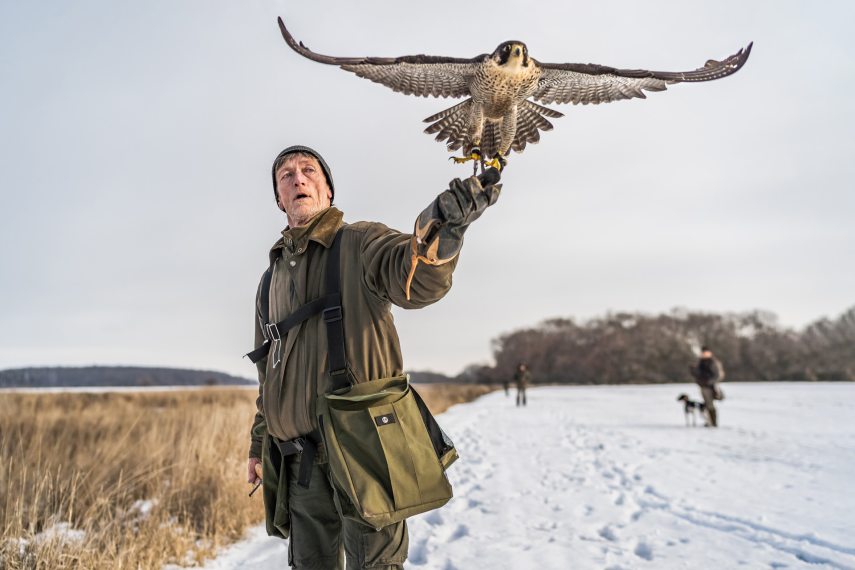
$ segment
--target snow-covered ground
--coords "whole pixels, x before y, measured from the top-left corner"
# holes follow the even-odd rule
[[[439,418],[455,442],[462,457],[449,471],[456,495],[445,508],[410,519],[410,553],[407,569],[441,569],[762,568],[855,568],[855,384],[758,384],[724,384],[726,400],[720,403],[720,429],[687,428],[676,396],[683,391],[698,400],[697,388],[690,385],[530,388],[528,407],[517,409],[511,397],[495,392],[475,402],[454,407]],[[287,567],[286,541],[266,538],[262,528],[255,528],[245,541],[228,549],[206,566],[209,570],[230,568],[270,569]]]

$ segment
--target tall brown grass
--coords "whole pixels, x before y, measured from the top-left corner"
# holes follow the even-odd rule
[[[463,384],[417,384],[416,388],[428,407],[434,415],[438,415],[453,405],[471,401],[498,388],[498,386]]]
[[[156,568],[168,561],[181,562],[208,555],[215,547],[239,537],[246,526],[261,519],[261,503],[248,499],[241,483],[245,466],[247,431],[254,409],[252,390],[211,390],[151,393],[51,394],[5,394],[0,397],[0,456],[3,468],[0,478],[0,526],[4,539],[0,545],[0,565],[10,568]],[[85,533],[80,539],[45,538],[61,522]],[[146,515],[137,501],[150,501],[153,506]]]
[[[255,410],[253,389],[208,389],[196,391],[88,393],[0,394],[0,570],[70,568],[113,569],[161,568],[165,563],[192,564],[211,556],[217,548],[240,538],[248,526],[264,520],[260,494],[248,499],[245,472],[249,427]],[[418,389],[434,413],[487,392],[490,388],[464,385],[425,385]]]

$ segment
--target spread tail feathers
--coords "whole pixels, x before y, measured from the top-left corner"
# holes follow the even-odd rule
[[[537,104],[531,101],[525,100],[519,107],[518,112],[516,133],[511,148],[514,152],[523,152],[527,143],[536,144],[540,139],[540,131],[548,131],[553,129],[553,125],[544,117],[558,118],[563,117],[562,113]]]
[[[445,142],[449,152],[464,148],[464,154],[471,152],[473,146],[468,138],[468,123],[473,102],[471,98],[423,120],[427,123],[432,123],[423,131],[428,134],[436,134],[435,140]],[[545,117],[555,118],[562,117],[562,113],[537,104],[526,99],[518,106],[517,127],[511,149],[516,152],[522,152],[528,143],[537,143],[540,138],[540,131],[552,130],[553,126]],[[485,160],[496,156],[501,149],[501,120],[486,119],[483,126],[480,149]]]
[[[425,123],[433,123],[423,131],[428,134],[438,133],[434,139],[440,142],[445,142],[449,151],[456,151],[465,145],[468,139],[467,132],[472,99],[470,98],[460,103],[424,119]]]

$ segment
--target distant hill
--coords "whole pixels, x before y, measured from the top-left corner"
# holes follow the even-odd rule
[[[411,382],[416,383],[441,383],[456,382],[454,378],[447,376],[443,374],[429,371],[408,371]]]
[[[0,370],[0,388],[60,388],[83,387],[123,387],[229,385],[257,385],[256,381],[219,372],[187,369],[147,367],[98,366],[88,367],[38,367]]]

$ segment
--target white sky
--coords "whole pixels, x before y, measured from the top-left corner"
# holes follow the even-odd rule
[[[350,222],[368,218],[410,232],[414,218],[452,178],[470,170],[448,163],[445,148],[422,133],[423,119],[455,101],[406,97],[338,69],[303,60],[284,45],[274,19],[281,14],[295,37],[322,54],[391,56],[418,53],[472,57],[510,38],[525,41],[533,58],[665,70],[690,70],[756,42],[750,60],[737,75],[708,84],[678,85],[644,99],[590,107],[552,106],[566,114],[538,144],[511,158],[501,201],[470,228],[452,291],[440,304],[418,312],[395,312],[408,368],[456,373],[469,363],[490,361],[490,338],[553,316],[591,317],[612,310],[666,311],[676,306],[715,311],[768,309],[795,328],[821,316],[835,316],[855,303],[855,174],[854,37],[855,4],[766,1],[540,2],[535,9],[503,0],[478,5],[442,0],[429,3],[381,2],[93,2],[0,3],[0,367],[72,364],[136,364],[212,368],[252,377],[255,369],[239,356],[251,348],[253,296],[269,250],[286,221],[273,203],[269,169],[273,158],[285,145],[306,143],[320,151],[332,167],[338,204]]]

